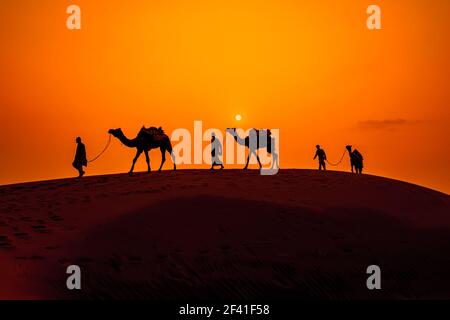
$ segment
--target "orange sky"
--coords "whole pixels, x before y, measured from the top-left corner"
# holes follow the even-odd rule
[[[0,184],[73,176],[77,173],[71,168],[76,135],[83,136],[90,158],[103,148],[109,128],[120,127],[132,138],[143,124],[163,126],[167,132],[180,127],[192,129],[194,120],[204,120],[204,127],[267,127],[280,129],[280,167],[316,168],[316,163],[312,160],[317,142],[325,148],[331,161],[338,160],[346,144],[354,144],[365,156],[366,172],[408,181],[434,188],[448,193],[450,189],[449,112],[450,92],[448,85],[450,70],[449,30],[450,4],[449,0],[398,0],[394,1],[332,0],[288,0],[244,1],[187,0],[155,1],[80,0],[74,1],[46,0],[34,1],[0,1],[0,96],[2,124],[0,128]],[[134,153],[115,140],[106,154],[88,168],[88,174],[127,172]],[[82,30],[72,32],[66,28],[66,7],[74,2],[82,8]],[[377,3],[382,9],[382,31],[369,31],[366,27],[366,7]],[[151,152],[152,168],[159,166],[159,152]],[[244,120],[237,124],[233,116],[239,112]],[[146,169],[143,157],[135,169]],[[346,161],[337,169],[349,170]]]

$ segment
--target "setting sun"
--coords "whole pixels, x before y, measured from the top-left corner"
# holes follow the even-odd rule
[[[238,113],[235,117],[235,120],[240,121],[242,120],[242,116],[239,114]]]

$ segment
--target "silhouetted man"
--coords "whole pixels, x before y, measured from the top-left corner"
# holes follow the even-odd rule
[[[320,145],[316,145],[316,149],[317,149],[314,157],[314,161],[317,157],[319,160],[319,170],[323,170],[322,169],[326,171],[326,164],[325,162],[327,158],[326,159],[326,154],[324,150],[320,148]]]
[[[85,173],[83,170],[83,166],[87,166],[87,162],[85,145],[82,142],[80,136],[76,138],[77,147],[76,151],[75,158],[72,164],[74,168],[78,170],[79,174],[80,179]]]
[[[214,133],[212,133],[211,144],[211,151],[212,163],[211,170],[214,170],[215,165],[216,166],[220,166],[221,168],[219,169],[223,169],[224,167],[221,161],[220,160],[220,156],[222,153],[222,146],[219,140],[217,140]]]

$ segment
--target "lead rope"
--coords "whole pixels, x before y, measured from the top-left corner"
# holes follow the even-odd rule
[[[345,150],[340,159],[337,163],[332,163],[327,160],[326,161],[329,165],[333,166],[337,166],[342,162],[345,155],[347,151]]]
[[[91,163],[97,160],[108,148],[111,142],[112,137],[110,133],[109,136],[109,138],[106,145],[102,151],[94,158],[88,161],[90,163]]]

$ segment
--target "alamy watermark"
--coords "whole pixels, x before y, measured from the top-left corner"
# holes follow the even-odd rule
[[[259,165],[261,175],[274,175],[278,173],[279,167],[280,130],[275,128],[267,129],[257,129],[253,128],[245,130],[240,128],[228,128],[224,131],[216,128],[211,128],[204,130],[202,121],[194,121],[192,132],[186,128],[178,128],[173,131],[169,139],[173,143],[172,158],[176,165],[182,164],[187,165],[197,165],[206,164],[210,165],[214,162],[226,165],[244,165],[246,170],[250,163]]]
[[[67,267],[66,272],[69,275],[66,281],[66,285],[69,290],[81,290],[81,268],[77,265],[71,265]]]
[[[366,21],[366,25],[369,30],[381,30],[381,9],[379,5],[372,4],[367,7],[366,12],[368,16]],[[69,15],[66,20],[66,25],[69,30],[81,30],[81,9],[77,4],[72,4],[67,7],[66,12]]]
[[[370,275],[367,279],[366,284],[367,288],[370,290],[380,290],[381,288],[381,270],[379,266],[375,265],[371,265],[367,267],[366,273]]]

